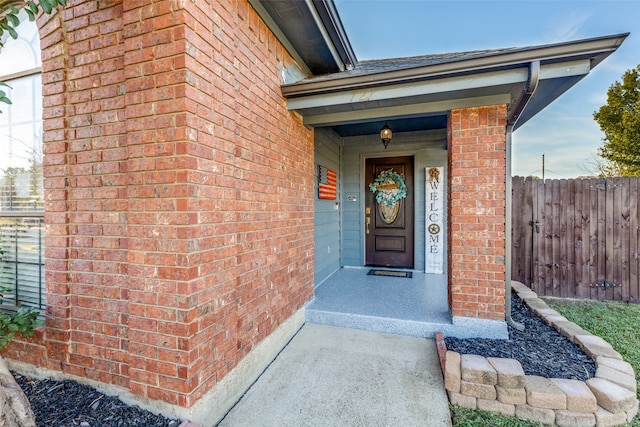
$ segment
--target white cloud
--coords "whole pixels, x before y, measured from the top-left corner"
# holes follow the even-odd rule
[[[547,31],[546,29],[547,38],[552,42],[557,42],[571,40],[579,38],[585,25],[593,14],[589,11],[583,11],[573,11],[568,14],[560,15],[551,15],[547,25]]]
[[[607,94],[604,92],[595,92],[590,94],[589,93],[588,99],[590,104],[597,106],[597,108],[596,109],[603,105],[607,103]]]

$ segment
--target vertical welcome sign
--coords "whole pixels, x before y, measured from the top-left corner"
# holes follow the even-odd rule
[[[444,184],[443,167],[429,167],[425,168],[426,176],[425,184],[426,194],[425,200],[426,206],[425,218],[426,224],[425,272],[432,274],[443,274],[444,248],[443,224],[444,218],[444,194],[443,190]]]

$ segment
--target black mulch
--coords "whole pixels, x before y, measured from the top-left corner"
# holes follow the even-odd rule
[[[59,381],[45,379],[41,380],[18,374],[14,372],[14,376],[29,400],[36,419],[37,426],[49,427],[177,427],[182,423],[177,420],[168,419],[159,415],[143,410],[136,406],[130,406],[122,402],[116,397],[106,395],[89,386],[81,384],[71,380]]]
[[[479,339],[467,339],[445,338],[447,349],[463,354],[474,354],[486,357],[495,357],[515,359],[521,363],[525,374],[541,376],[547,378],[575,379],[584,381],[595,376],[595,364],[577,345],[571,342],[553,328],[547,325],[520,300],[514,293],[512,299],[512,318],[526,327],[522,333],[509,325],[509,340]]]

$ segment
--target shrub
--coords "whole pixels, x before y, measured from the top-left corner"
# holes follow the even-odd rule
[[[27,338],[33,336],[36,328],[45,322],[37,318],[40,313],[32,308],[19,308],[14,312],[0,311],[0,351],[5,348],[14,337],[16,333],[20,333],[23,337]],[[2,302],[2,296],[8,289],[0,287],[0,305]]]

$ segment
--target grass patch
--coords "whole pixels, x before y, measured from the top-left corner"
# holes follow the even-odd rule
[[[639,385],[640,390],[640,336],[640,305],[609,301],[574,300],[554,298],[544,298],[545,302],[551,307],[569,320],[595,335],[599,336],[611,344],[616,351],[622,355],[623,359],[633,366],[636,376],[636,381]],[[640,427],[640,417],[636,416],[630,424],[635,427]]]
[[[640,305],[634,305],[620,302],[573,300],[553,298],[544,298],[547,305],[584,329],[606,340],[623,356],[624,360],[630,363],[634,367],[637,379],[640,371]]]
[[[527,421],[490,412],[479,410],[472,410],[463,408],[458,405],[451,405],[452,420],[455,427],[544,427],[544,424]]]
[[[612,345],[616,351],[620,353],[624,359],[632,365],[636,374],[636,380],[640,391],[640,305],[608,301],[604,302],[596,301],[575,300],[544,297],[544,301],[552,308],[587,331],[604,339]],[[542,427],[544,424],[534,423],[485,411],[465,409],[457,405],[450,405],[454,427]],[[634,427],[640,427],[640,416],[636,416],[630,425]]]

